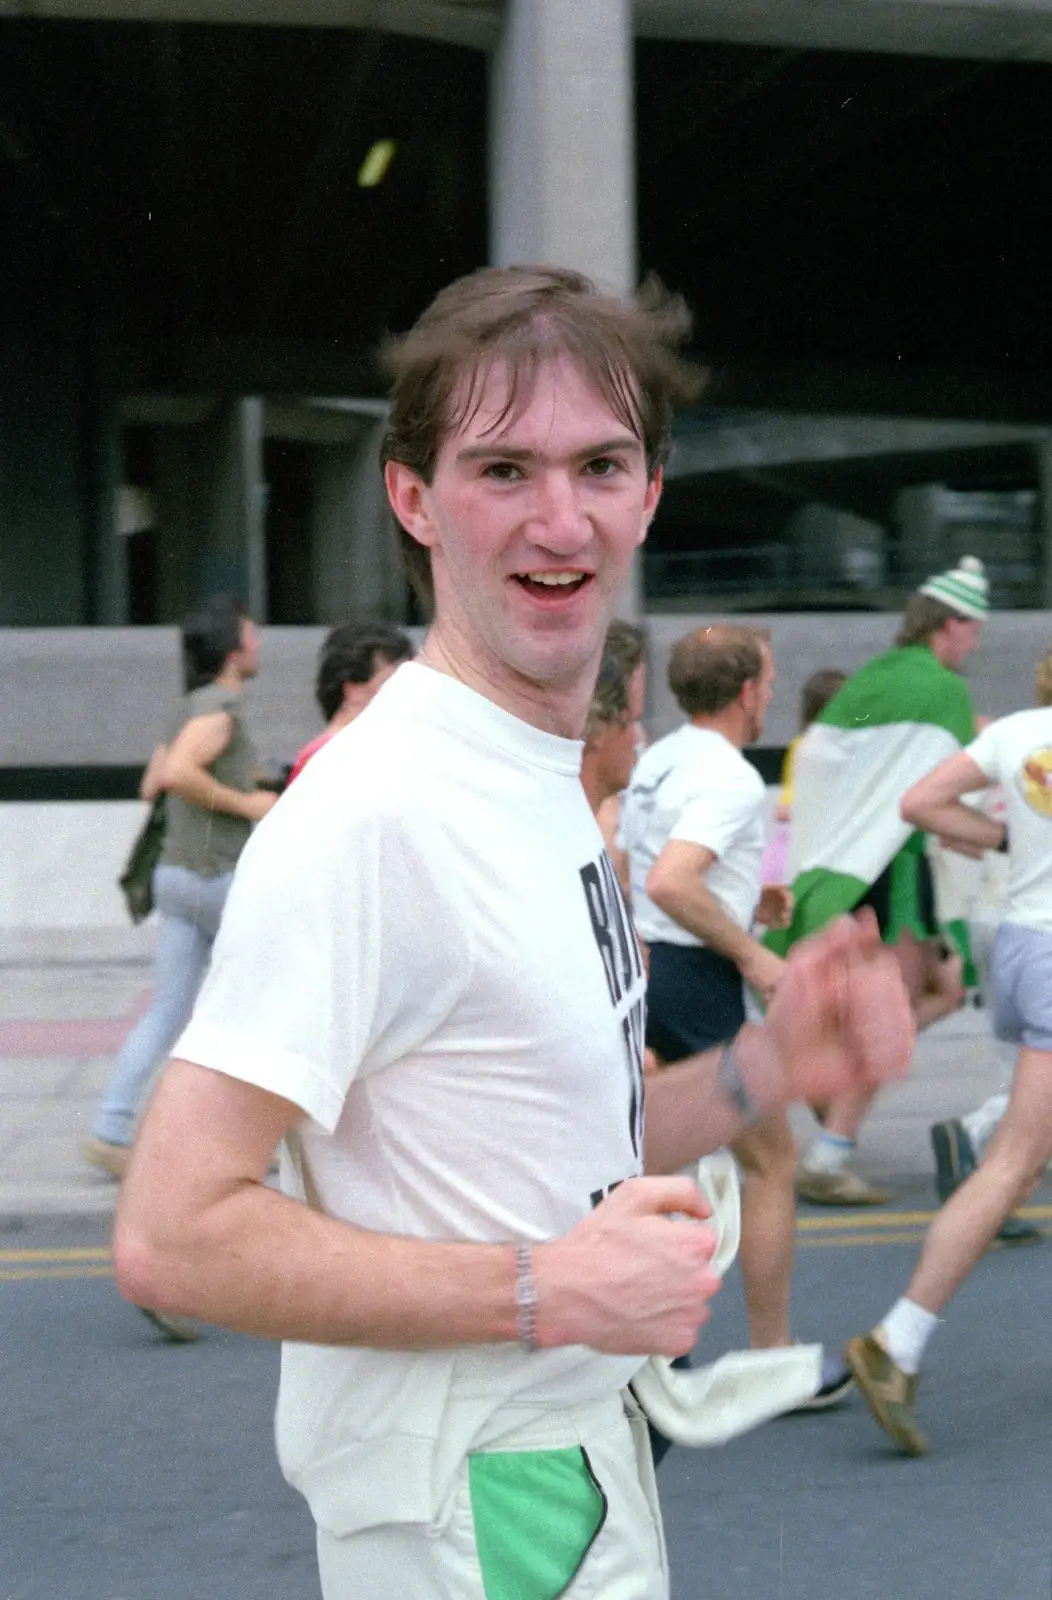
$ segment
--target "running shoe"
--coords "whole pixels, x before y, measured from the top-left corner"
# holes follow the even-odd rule
[[[935,1161],[935,1181],[938,1198],[943,1205],[955,1191],[976,1169],[978,1163],[971,1139],[963,1123],[956,1118],[931,1125],[930,1135]],[[996,1237],[1003,1243],[1014,1245],[1038,1242],[1044,1237],[1040,1229],[1019,1217],[1010,1215],[1003,1223]]]
[[[125,1176],[130,1158],[130,1146],[92,1136],[81,1144],[81,1155],[88,1164],[119,1180]]]
[[[802,1166],[797,1176],[796,1189],[798,1197],[815,1205],[844,1206],[869,1206],[886,1204],[891,1198],[890,1192],[871,1183],[860,1175],[846,1168],[838,1172],[817,1172]]]
[[[845,1359],[875,1419],[905,1454],[916,1457],[928,1451],[928,1440],[918,1426],[916,1415],[917,1375],[906,1374],[893,1360],[874,1332],[850,1339],[845,1350]]]
[[[820,1386],[812,1397],[793,1408],[792,1414],[820,1412],[829,1409],[843,1401],[854,1387],[854,1376],[850,1369],[840,1357],[827,1353],[822,1358]]]
[[[976,1169],[978,1163],[970,1137],[962,1122],[956,1118],[931,1125],[930,1136],[935,1162],[935,1184],[939,1202],[944,1204],[950,1196]]]

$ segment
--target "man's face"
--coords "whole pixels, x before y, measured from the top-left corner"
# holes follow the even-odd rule
[[[629,711],[622,719],[604,725],[596,737],[598,761],[597,765],[606,794],[613,796],[620,793],[628,787],[637,758],[640,727]]]
[[[744,703],[747,714],[746,743],[751,744],[760,738],[763,732],[766,713],[772,699],[776,680],[776,672],[773,654],[768,645],[761,644],[762,663],[761,674],[758,679],[744,686],[746,698]]]
[[[944,641],[944,650],[939,654],[943,664],[955,670],[959,670],[966,658],[978,646],[982,625],[979,620],[951,618],[944,625],[940,632]]]
[[[430,486],[397,462],[387,466],[388,491],[401,524],[431,550],[438,624],[444,640],[452,637],[482,680],[529,704],[531,691],[591,689],[606,630],[661,493],[660,472],[648,479],[643,447],[568,359],[559,357],[541,366],[533,391],[517,416],[498,424],[507,394],[507,377],[496,369],[484,385],[481,404],[462,430],[443,440]]]
[[[343,687],[343,701],[344,709],[356,715],[367,705],[387,680],[394,674],[401,662],[392,662],[377,654],[373,659],[373,670],[368,680],[364,682],[344,682]]]

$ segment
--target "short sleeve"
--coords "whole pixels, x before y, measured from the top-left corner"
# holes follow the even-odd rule
[[[424,816],[408,827],[396,816],[335,806],[330,787],[300,781],[256,830],[240,858],[208,972],[191,1020],[172,1054],[253,1084],[293,1102],[327,1132],[335,1128],[354,1079],[419,1046],[450,1011],[471,971],[466,918],[434,870],[444,855],[420,830],[432,826]]]
[[[723,855],[743,828],[751,824],[760,800],[746,774],[716,784],[690,799],[684,806],[669,835],[670,839],[692,843],[707,849],[717,858]]]
[[[998,782],[1003,781],[1001,742],[998,722],[990,724],[966,746],[965,753],[975,762],[991,781]]]

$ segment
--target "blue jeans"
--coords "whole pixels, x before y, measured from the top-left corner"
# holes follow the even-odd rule
[[[124,1146],[132,1142],[136,1119],[152,1076],[167,1056],[188,1021],[207,966],[233,873],[204,878],[182,867],[161,865],[154,870],[153,881],[154,900],[160,915],[153,998],[148,1012],[139,1020],[123,1044],[93,1126],[94,1136]]]

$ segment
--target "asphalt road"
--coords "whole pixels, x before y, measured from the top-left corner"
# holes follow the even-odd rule
[[[272,1347],[210,1329],[194,1347],[169,1346],[119,1297],[108,1275],[102,1224],[38,1221],[0,1236],[0,1600],[318,1600],[310,1517],[278,1473],[273,1454],[272,1413],[278,1354]],[[857,1397],[835,1414],[783,1419],[717,1452],[673,1451],[660,1472],[676,1600],[1050,1600],[1052,1587],[1052,1237],[1041,1246],[991,1252],[935,1336],[921,1404],[934,1452],[918,1462],[897,1457]],[[835,1344],[871,1324],[903,1288],[915,1250],[916,1221],[836,1225],[827,1213],[805,1219],[796,1280],[797,1332]],[[743,1342],[743,1316],[737,1284],[731,1281],[721,1296],[703,1348],[710,1355]],[[900,1215],[931,1204],[920,1188],[900,1199]]]

